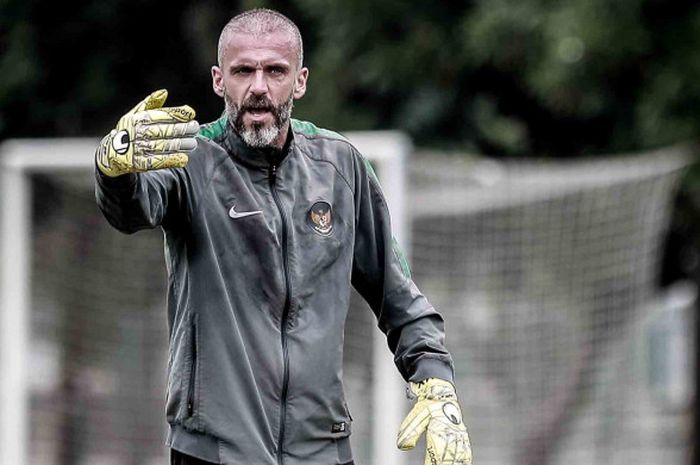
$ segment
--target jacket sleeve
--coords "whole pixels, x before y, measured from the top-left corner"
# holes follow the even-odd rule
[[[453,382],[454,374],[453,360],[445,347],[444,323],[441,316],[433,307],[411,279],[407,262],[392,235],[388,208],[378,181],[371,166],[360,154],[355,152],[355,222],[356,226],[352,278],[352,284],[368,303],[378,320],[378,326],[385,335],[399,372],[406,381],[417,382],[430,377],[439,378]]]
[[[183,168],[157,170],[134,174],[127,174],[113,178],[104,175],[95,167],[96,184],[95,191],[97,204],[110,224],[120,231],[129,234],[143,229],[152,228],[171,222],[189,221],[193,207],[192,202],[193,178],[190,166]]]

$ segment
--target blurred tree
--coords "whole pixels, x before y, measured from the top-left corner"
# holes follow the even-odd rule
[[[420,4],[391,1],[377,5],[369,0],[336,1],[332,7],[318,0],[295,0],[314,21],[320,38],[311,63],[315,78],[325,81],[323,86],[312,86],[309,97],[298,106],[336,127],[398,127],[408,131],[422,145],[459,146],[499,155],[538,155],[561,156],[595,152],[632,150],[696,138],[700,131],[700,117],[697,111],[700,95],[700,4],[691,1],[665,2],[658,0],[573,0],[558,2],[547,0],[476,0],[468,2],[432,2]]]
[[[155,88],[169,88],[171,104],[188,103],[197,109],[200,122],[214,120],[222,110],[222,101],[211,92],[209,68],[215,62],[218,33],[235,12],[254,7],[272,7],[292,17],[301,27],[310,74],[308,95],[298,103],[295,115],[338,130],[399,128],[408,132],[419,145],[475,151],[501,156],[562,156],[637,150],[698,138],[700,127],[700,3],[690,0],[482,0],[423,2],[352,0],[174,0],[166,3],[153,0],[78,0],[68,3],[29,0],[0,0],[0,138],[102,135],[112,127],[118,117]],[[676,277],[680,270],[700,283],[697,236],[700,190],[692,188],[675,224],[680,235],[669,241],[671,263],[663,276]],[[79,450],[69,443],[61,453],[63,463],[70,463]],[[70,360],[79,360],[83,352],[66,353],[65,373],[74,373]],[[67,312],[76,305],[76,296],[67,292],[62,303]],[[524,463],[546,463],[547,448],[541,456],[524,456]],[[81,420],[67,413],[62,423],[68,430]],[[68,400],[77,396],[76,387],[68,383],[62,388]],[[700,185],[697,175],[690,184]]]
[[[246,8],[266,6],[278,9],[299,22],[305,39],[307,62],[311,69],[309,94],[297,104],[297,115],[336,130],[398,128],[408,131],[420,145],[466,149],[504,156],[561,156],[640,149],[696,138],[700,127],[700,34],[700,4],[694,1],[632,0],[480,0],[420,3],[391,0],[379,3],[368,0],[241,0],[237,2],[176,0],[165,5],[158,1],[79,0],[67,6],[30,0],[3,0],[0,5],[0,137],[102,135],[126,109],[153,89],[167,87],[173,104],[189,103],[197,109],[202,122],[218,117],[222,103],[210,90],[209,66],[215,62],[218,32],[231,15]]]

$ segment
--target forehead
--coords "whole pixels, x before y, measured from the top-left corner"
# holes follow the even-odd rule
[[[252,34],[237,32],[229,32],[225,38],[222,57],[222,61],[227,64],[237,62],[287,61],[290,64],[295,63],[297,54],[296,45],[292,35],[284,31],[275,31],[270,33],[260,34]]]

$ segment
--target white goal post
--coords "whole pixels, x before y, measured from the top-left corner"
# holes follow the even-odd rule
[[[30,435],[30,391],[29,380],[31,341],[30,314],[32,310],[31,266],[32,262],[32,209],[31,176],[35,174],[84,173],[87,181],[94,168],[93,154],[99,140],[90,138],[66,138],[62,139],[43,139],[9,140],[0,145],[0,374],[0,464],[24,465],[30,463],[29,439]],[[373,333],[372,347],[381,349],[372,351],[372,368],[373,378],[370,396],[374,412],[381,406],[381,414],[373,415],[371,428],[372,448],[368,453],[374,465],[399,465],[402,457],[395,447],[396,432],[405,408],[404,390],[383,335],[377,329]],[[399,243],[409,253],[408,221],[405,216],[405,163],[412,150],[412,143],[403,133],[392,131],[346,133],[356,147],[370,160],[378,174],[391,212],[394,233]]]

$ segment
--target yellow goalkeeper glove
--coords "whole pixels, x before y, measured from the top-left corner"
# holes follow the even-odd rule
[[[397,442],[399,449],[404,450],[412,449],[417,443],[421,435],[426,431],[426,450],[425,465],[471,465],[472,457],[470,442],[465,425],[462,420],[462,416],[454,386],[450,383],[440,379],[430,378],[420,383],[409,383],[410,390],[417,398],[416,403],[401,424]]]
[[[188,161],[188,156],[185,152],[193,150],[196,146],[195,136],[199,129],[198,122],[194,120],[195,112],[192,108],[186,105],[178,107],[162,107],[168,95],[167,90],[161,89],[152,93],[122,117],[115,128],[103,138],[96,152],[97,166],[103,174],[113,177],[128,173],[167,168],[184,167]]]

